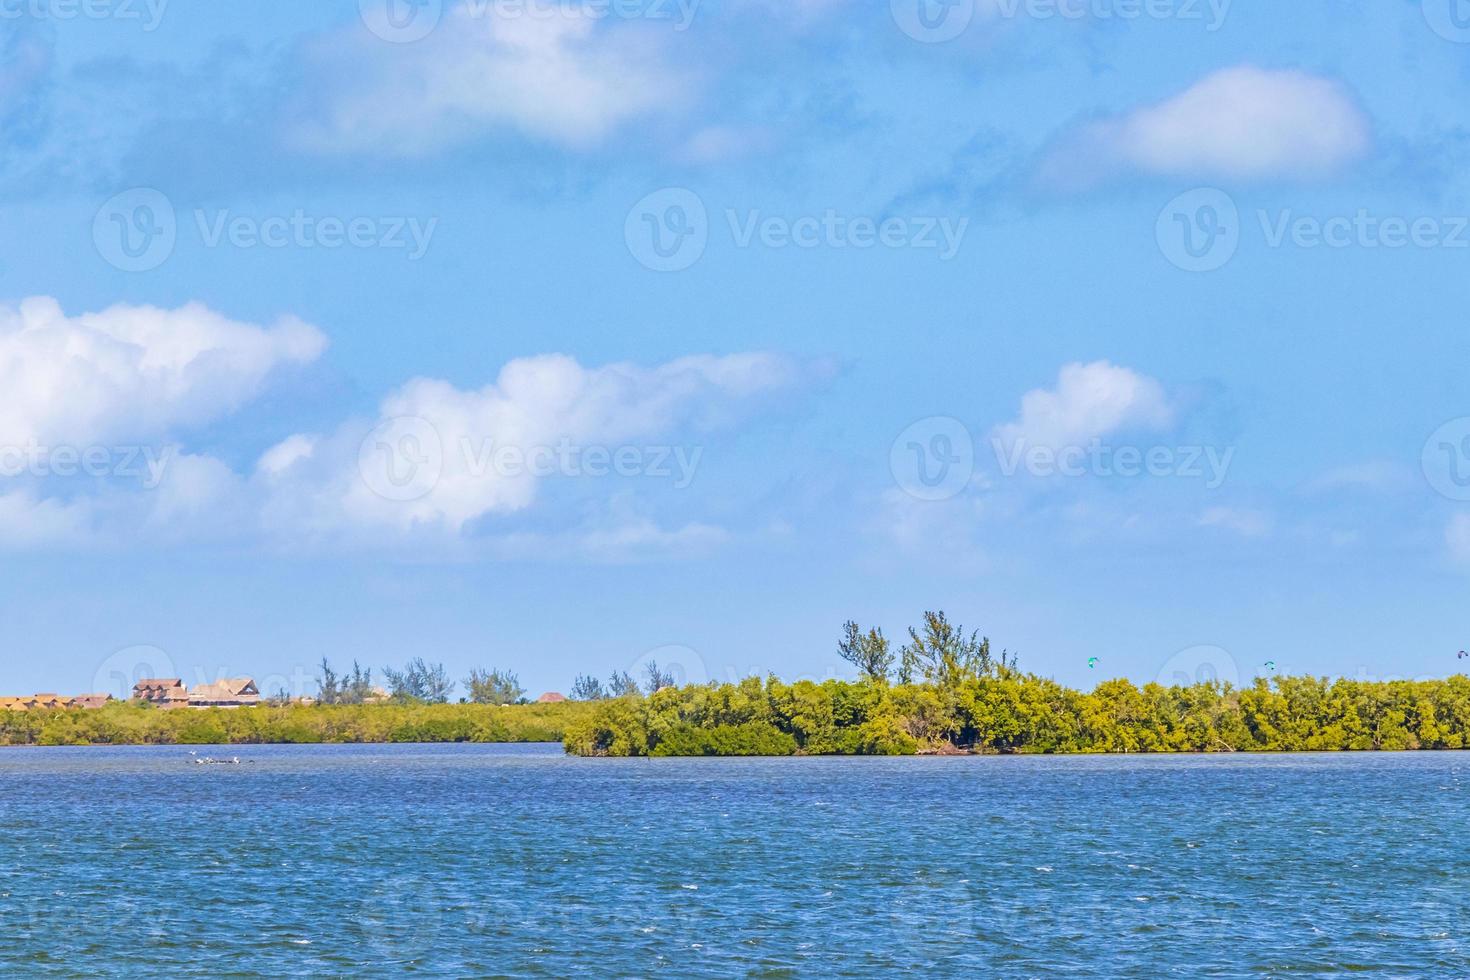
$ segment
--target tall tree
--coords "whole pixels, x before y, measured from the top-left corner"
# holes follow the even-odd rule
[[[855,621],[849,621],[844,624],[842,638],[839,642],[838,652],[841,657],[854,665],[865,678],[875,681],[887,681],[895,660],[887,639],[880,628],[871,629],[864,633]]]
[[[375,693],[372,683],[372,668],[362,668],[358,662],[354,660],[351,673],[343,678],[341,699],[342,703],[355,704],[363,704],[373,697]]]
[[[421,656],[408,662],[401,671],[385,666],[384,671],[392,696],[398,701],[421,701],[429,703],[443,703],[447,701],[455,685],[450,679],[442,663],[427,664]]]
[[[318,702],[325,704],[339,704],[341,695],[338,677],[325,655],[319,665],[320,675],[317,679],[318,687]]]
[[[674,687],[677,683],[676,677],[670,672],[661,670],[656,661],[650,661],[646,667],[646,675],[645,688],[648,694],[652,694],[667,687]]]
[[[597,678],[587,675],[577,675],[571,690],[571,699],[579,701],[598,701],[605,700],[608,695],[602,684]]]
[[[943,612],[925,611],[923,627],[909,629],[910,641],[902,650],[901,676],[908,684],[921,675],[924,680],[942,687],[954,687],[966,679],[993,675],[995,667],[988,638],[980,638],[978,630],[966,637],[962,626],[950,623]]]
[[[623,697],[640,693],[640,688],[636,680],[627,671],[614,671],[610,676],[607,687],[609,697]]]
[[[508,670],[492,669],[487,670],[478,668],[471,671],[464,684],[468,692],[468,698],[472,703],[503,705],[516,703],[524,696],[525,690],[519,683],[518,675]]]

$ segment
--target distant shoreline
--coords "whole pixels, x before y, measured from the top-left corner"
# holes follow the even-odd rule
[[[1470,747],[1470,678],[1460,674],[1443,680],[1369,682],[1306,677],[1259,679],[1244,689],[1213,682],[1171,687],[1107,680],[1090,692],[1075,691],[1046,678],[1002,668],[986,676],[965,676],[948,683],[898,684],[884,679],[786,683],[774,678],[678,688],[592,700],[504,705],[399,701],[380,704],[265,704],[233,708],[162,708],[133,700],[94,707],[0,711],[0,747],[55,746],[187,746],[561,743],[570,755],[598,757],[925,755],[1160,755],[1461,750]]]
[[[515,705],[398,703],[362,705],[258,705],[234,708],[163,708],[128,700],[90,709],[77,708],[0,711],[0,747],[55,746],[188,746],[326,744],[470,743],[509,744],[562,741],[569,723],[590,710],[591,704],[577,702],[537,703]]]

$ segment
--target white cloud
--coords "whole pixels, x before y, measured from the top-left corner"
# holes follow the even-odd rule
[[[322,152],[366,150],[404,156],[425,154],[475,139],[500,127],[555,144],[577,148],[594,146],[631,121],[667,111],[683,103],[694,79],[667,66],[657,30],[626,23],[608,23],[583,9],[557,4],[537,15],[506,16],[495,3],[454,5],[431,35],[410,44],[386,44],[359,28],[318,42],[312,51],[321,90],[307,117],[294,127],[294,138],[303,147]]]
[[[1010,448],[1019,445],[1057,448],[1086,445],[1093,440],[1129,430],[1165,431],[1175,423],[1177,412],[1160,382],[1104,360],[1088,364],[1072,363],[1062,366],[1055,389],[1036,389],[1023,396],[1020,416],[1015,421],[997,427],[993,433],[997,441]]]
[[[97,443],[104,440],[156,438],[176,429],[198,427],[225,415],[254,395],[271,372],[287,364],[309,362],[326,346],[321,332],[297,319],[285,318],[269,328],[229,320],[195,302],[171,311],[147,306],[118,305],[97,313],[66,317],[56,299],[40,297],[25,300],[17,307],[0,307],[0,422],[0,443],[11,446]]]
[[[0,549],[18,550],[39,546],[85,542],[89,536],[90,508],[86,501],[70,502],[52,499],[44,499],[29,490],[18,490],[0,494]]]
[[[231,540],[285,547],[407,548],[484,557],[540,557],[619,561],[700,554],[726,541],[727,531],[692,514],[688,495],[710,437],[804,380],[808,367],[782,356],[763,353],[689,356],[650,367],[627,364],[586,367],[561,354],[507,362],[493,383],[471,391],[428,377],[407,382],[384,398],[377,418],[346,422],[327,435],[294,434],[263,452],[248,472],[238,472],[217,456],[184,453],[168,435],[218,419],[254,395],[273,368],[315,357],[325,343],[317,330],[291,319],[269,329],[233,322],[196,304],[172,311],[124,306],[68,319],[53,299],[36,299],[0,313],[0,378],[12,395],[0,409],[0,437],[57,445],[128,438],[161,440],[102,482],[28,470],[0,487],[0,549],[44,546],[87,547]]]
[[[1470,514],[1458,513],[1451,519],[1446,529],[1445,538],[1451,559],[1459,564],[1470,565]]]
[[[328,438],[308,443],[299,435],[269,451],[261,461],[260,478],[269,486],[277,513],[294,512],[292,519],[318,531],[343,526],[457,534],[469,523],[488,514],[514,514],[532,506],[544,481],[558,475],[577,476],[588,468],[586,452],[642,451],[678,432],[703,431],[730,421],[748,402],[792,387],[802,374],[799,365],[776,355],[754,353],[722,357],[694,355],[649,368],[623,363],[588,369],[562,354],[525,358],[506,363],[495,382],[477,390],[462,390],[442,380],[417,378],[386,397],[374,423],[346,425]],[[696,447],[682,446],[657,463],[669,473],[664,482],[677,483],[680,470],[697,465]],[[655,465],[646,455],[639,466]]]
[[[1270,532],[1272,525],[1269,515],[1257,510],[1242,509],[1222,506],[1208,508],[1202,515],[1197,523],[1202,527],[1213,527],[1231,531],[1245,537],[1262,537]]]
[[[286,470],[299,461],[309,459],[313,455],[318,441],[316,437],[304,435],[294,435],[267,450],[257,462],[257,468],[261,473],[272,476]]]
[[[1295,70],[1271,70],[1245,65],[1216,71],[1170,99],[1122,115],[1092,122],[1064,138],[1043,164],[1043,182],[1082,188],[1121,170],[1161,176],[1232,179],[1301,178],[1331,173],[1366,155],[1371,143],[1371,123],[1341,83]]]

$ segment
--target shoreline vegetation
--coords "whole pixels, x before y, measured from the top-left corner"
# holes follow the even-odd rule
[[[931,611],[896,652],[881,631],[846,623],[837,652],[857,669],[860,679],[786,682],[773,677],[678,687],[670,674],[651,664],[643,688],[624,672],[605,683],[579,676],[570,701],[527,703],[513,673],[477,672],[471,702],[447,703],[448,687],[416,683],[443,670],[416,660],[388,700],[372,704],[370,678],[354,664],[354,674],[339,679],[324,660],[320,697],[307,704],[279,700],[250,707],[171,710],[132,700],[96,707],[0,712],[0,745],[99,745],[525,742],[561,741],[569,755],[595,757],[870,755],[1001,753],[1071,754],[1446,750],[1470,748],[1470,677],[1460,674],[1441,680],[1360,681],[1311,677],[1259,678],[1242,689],[1211,681],[1168,687],[1114,679],[1086,693],[1020,670],[1013,654],[991,652],[990,642]]]

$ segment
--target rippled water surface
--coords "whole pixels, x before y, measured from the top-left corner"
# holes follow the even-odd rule
[[[1140,758],[971,758],[598,761],[564,758],[556,746],[215,748],[245,761],[241,766],[197,766],[181,748],[0,750],[0,976],[398,976],[892,976],[901,971],[960,976],[1470,975],[1470,756],[1450,754]]]

